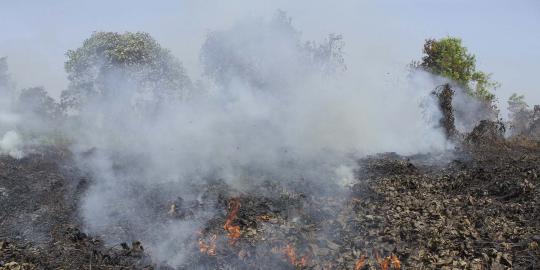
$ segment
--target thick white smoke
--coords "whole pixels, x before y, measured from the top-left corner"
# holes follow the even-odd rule
[[[490,103],[472,97],[468,94],[462,89],[455,86],[455,94],[452,102],[452,106],[454,110],[455,122],[457,130],[463,133],[471,132],[476,125],[482,120],[489,120],[496,121],[498,116],[498,112],[493,109]]]
[[[19,159],[31,152],[38,146],[51,143],[60,137],[58,132],[63,128],[61,114],[60,110],[54,100],[48,96],[46,91],[40,87],[27,88],[17,91],[15,82],[11,78],[7,64],[7,58],[0,58],[0,155],[7,155]]]
[[[197,186],[209,179],[221,179],[237,189],[244,190],[265,180],[292,182],[300,180],[350,182],[356,158],[371,153],[390,151],[406,154],[443,151],[448,146],[443,133],[435,128],[440,114],[429,93],[436,85],[428,74],[416,73],[411,76],[405,66],[392,70],[392,76],[344,71],[339,56],[324,54],[341,49],[336,35],[318,45],[302,43],[300,34],[281,19],[245,19],[228,29],[211,33],[201,52],[201,58],[209,76],[189,99],[168,102],[150,113],[133,105],[134,94],[129,83],[115,82],[119,87],[115,95],[86,104],[81,110],[78,121],[68,128],[80,165],[91,173],[94,180],[82,201],[81,214],[89,231],[117,241],[141,240],[155,259],[175,265],[181,263],[190,245],[188,240],[206,219],[211,208],[187,220],[169,220],[165,223],[158,216],[167,212],[167,204],[179,197],[188,200],[200,200]]]
[[[20,158],[23,156],[23,152],[21,148],[23,144],[21,139],[17,132],[13,130],[11,130],[6,132],[0,140],[0,154],[7,154],[15,158]]]
[[[0,98],[0,154],[7,155],[18,159],[22,158],[28,154],[34,152],[41,146],[53,143],[59,138],[59,132],[62,128],[61,119],[51,119],[39,104],[34,103],[29,100],[24,98],[24,93],[29,93],[29,89],[24,89],[22,95],[18,97],[19,92],[16,92],[12,89],[2,89],[0,84],[0,94],[3,94]],[[30,93],[35,94],[32,90],[39,88],[30,89]],[[39,99],[43,96],[34,96]]]
[[[23,153],[21,148],[22,144],[20,136],[14,129],[16,125],[20,122],[20,116],[13,112],[14,97],[13,88],[13,83],[8,75],[6,58],[0,58],[0,154],[6,154],[16,158],[22,157]]]

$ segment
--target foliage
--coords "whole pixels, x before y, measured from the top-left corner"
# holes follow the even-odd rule
[[[323,43],[319,44],[313,41],[307,42],[306,43],[303,48],[307,54],[310,59],[310,63],[321,68],[323,72],[328,73],[334,73],[338,71],[342,71],[346,70],[345,61],[343,55],[344,41],[342,35],[333,34],[329,34],[327,39]]]
[[[92,34],[90,38],[86,39],[81,47],[67,52],[65,67],[70,83],[67,90],[62,93],[61,100],[64,107],[76,107],[89,98],[97,96],[104,96],[112,94],[119,86],[128,85],[143,94],[150,94],[161,101],[165,99],[181,97],[183,93],[191,84],[181,63],[167,50],[161,47],[149,34],[140,32],[134,33],[128,32],[121,34],[113,32],[97,32]]]
[[[528,108],[529,107],[525,100],[524,95],[518,95],[517,93],[513,93],[508,100],[508,105],[509,119],[510,129],[513,135],[519,135],[528,132],[533,121],[533,111]]]
[[[343,56],[344,41],[341,35],[330,34],[322,43],[312,42],[302,42],[300,33],[292,24],[292,20],[284,11],[278,11],[271,20],[250,20],[237,23],[230,29],[222,31],[216,31],[209,33],[202,47],[201,54],[201,61],[204,67],[204,72],[218,83],[226,85],[232,80],[237,79],[247,82],[254,86],[263,88],[271,85],[277,88],[288,82],[297,80],[298,76],[302,76],[316,72],[323,74],[335,73],[346,69]]]
[[[54,99],[50,97],[43,87],[33,87],[21,90],[18,100],[18,105],[20,113],[32,113],[36,116],[50,120],[58,119],[63,115],[62,111],[59,105],[55,101]]]
[[[525,101],[525,96],[523,95],[518,95],[517,93],[513,93],[509,98],[508,103],[508,108],[510,112],[515,112],[525,110],[528,108],[528,105]]]
[[[452,80],[465,90],[469,94],[488,101],[494,101],[495,95],[489,91],[496,88],[500,85],[490,80],[490,75],[476,69],[476,62],[475,55],[469,53],[466,47],[463,46],[460,38],[448,37],[437,40],[433,39],[426,40],[423,51],[425,55],[422,59],[421,63],[415,63],[414,65],[437,75],[443,76]]]

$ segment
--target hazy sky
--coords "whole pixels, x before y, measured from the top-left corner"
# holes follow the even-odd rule
[[[2,28],[0,39],[0,56],[8,56],[11,72],[20,87],[43,85],[55,96],[67,85],[63,65],[66,50],[76,48],[94,31],[147,31],[183,61],[190,74],[195,77],[199,76],[198,52],[206,34],[212,30],[221,29],[247,16],[271,16],[278,8],[286,11],[293,19],[293,24],[302,31],[305,39],[321,40],[329,33],[340,33],[345,36],[347,60],[352,72],[361,72],[368,69],[384,72],[392,66],[404,66],[412,60],[420,58],[424,39],[431,37],[457,36],[463,38],[465,45],[476,55],[480,69],[493,74],[493,78],[503,84],[496,94],[503,103],[512,92],[525,93],[530,103],[540,103],[540,87],[536,81],[540,68],[540,0],[523,1],[423,0],[393,1],[316,1],[312,0],[294,1],[286,0],[268,1],[240,0],[218,1],[204,0],[182,1],[93,0],[89,1],[55,0],[0,0],[0,24]]]

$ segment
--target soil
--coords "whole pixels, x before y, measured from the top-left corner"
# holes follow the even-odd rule
[[[490,143],[466,144],[442,157],[419,155],[405,157],[390,153],[371,156],[358,161],[355,182],[345,188],[334,187],[331,183],[313,184],[300,183],[290,184],[264,183],[247,192],[234,191],[221,181],[208,182],[205,198],[221,210],[201,229],[188,260],[176,269],[385,269],[540,269],[540,144],[529,141],[509,141],[498,138]],[[0,269],[175,269],[170,266],[155,263],[144,249],[144,243],[104,243],[99,236],[87,235],[77,213],[78,201],[91,181],[75,169],[67,151],[50,149],[18,160],[5,156],[0,157]],[[168,209],[170,218],[189,218],[188,209],[177,206]],[[235,225],[240,229],[239,238],[233,238]],[[225,231],[226,218],[230,226]],[[333,188],[343,191],[337,194]]]

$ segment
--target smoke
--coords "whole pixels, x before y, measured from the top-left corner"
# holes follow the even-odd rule
[[[229,28],[210,32],[201,50],[201,59],[207,75],[186,99],[164,102],[156,109],[148,110],[133,103],[137,96],[132,83],[119,78],[112,83],[116,87],[114,95],[93,99],[82,107],[76,121],[70,123],[64,132],[73,140],[72,149],[80,166],[92,176],[93,182],[81,202],[81,215],[89,232],[101,235],[111,242],[140,240],[155,259],[174,265],[182,264],[192,245],[195,232],[217,210],[206,206],[188,219],[172,219],[165,216],[169,205],[178,200],[202,205],[204,190],[199,187],[212,180],[221,180],[237,190],[245,191],[267,180],[289,183],[305,180],[315,183],[336,183],[345,185],[351,183],[357,158],[372,153],[391,151],[406,154],[444,151],[448,146],[441,130],[435,128],[440,112],[429,93],[436,85],[431,76],[420,72],[412,74],[404,67],[393,70],[391,76],[355,73],[346,69],[343,60],[344,41],[336,34],[319,43],[306,43],[285,15],[279,12],[277,17],[243,19]]]
[[[493,108],[491,103],[471,96],[462,89],[458,87],[453,87],[456,89],[452,105],[455,115],[457,130],[464,134],[472,131],[474,127],[478,125],[481,120],[487,120],[496,121],[498,117],[498,111],[494,108]]]
[[[0,70],[0,154],[7,155],[17,159],[22,158],[28,154],[36,151],[39,146],[50,144],[54,142],[58,137],[58,133],[62,128],[62,116],[53,100],[46,93],[42,88],[30,88],[19,91],[15,91],[15,85],[8,76],[7,69]]]
[[[31,88],[16,94],[2,96],[0,112],[0,153],[20,158],[34,146],[41,145],[52,138],[68,140],[77,165],[93,179],[80,202],[80,214],[87,231],[101,236],[111,243],[140,240],[156,261],[174,265],[181,264],[192,249],[195,233],[218,211],[210,202],[213,198],[204,187],[209,182],[220,180],[239,192],[249,190],[266,181],[274,181],[287,185],[304,181],[308,183],[346,186],[354,182],[354,171],[358,157],[381,152],[396,152],[401,154],[436,153],[444,151],[450,147],[438,125],[441,115],[431,91],[441,82],[420,70],[412,73],[403,65],[390,65],[376,57],[347,46],[347,36],[332,34],[319,42],[309,42],[282,11],[272,18],[241,18],[230,26],[211,30],[202,44],[199,59],[205,73],[194,86],[179,95],[185,98],[157,102],[152,95],[142,96],[136,85],[147,83],[130,80],[111,71],[106,77],[104,89],[114,89],[113,93],[88,99],[76,115],[60,115],[56,106],[42,88]],[[166,214],[170,205],[183,203],[194,206],[192,215],[183,219],[172,218]],[[347,62],[351,53],[366,57]],[[139,106],[141,97],[146,106]],[[92,79],[95,74],[83,74]],[[96,65],[88,70],[99,70]]]
[[[8,73],[8,70],[6,58],[0,58],[0,154],[7,154],[15,158],[18,158],[22,156],[22,152],[20,149],[21,145],[21,141],[18,134],[12,129],[19,120],[19,116],[12,112],[13,94],[13,83]]]
[[[24,156],[22,139],[16,130],[14,130],[15,124],[19,122],[20,117],[9,110],[8,107],[3,106],[0,110],[0,154],[6,154],[14,158],[21,158]]]
[[[4,134],[0,141],[0,153],[3,154],[7,154],[15,158],[21,158],[23,155],[22,149],[21,151],[22,142],[19,136],[15,131],[11,130]]]
[[[243,18],[231,26],[211,31],[201,46],[200,59],[205,75],[179,95],[184,98],[158,101],[154,95],[142,95],[136,85],[151,85],[111,73],[107,75],[103,89],[114,89],[113,93],[87,99],[76,115],[65,116],[42,88],[32,88],[4,96],[0,113],[2,128],[0,139],[0,153],[20,158],[34,147],[53,141],[69,141],[77,165],[93,179],[80,202],[80,214],[87,231],[101,236],[111,243],[140,240],[156,261],[179,266],[192,249],[195,234],[218,210],[210,203],[212,195],[203,187],[209,182],[220,180],[239,192],[245,192],[266,181],[275,181],[287,185],[306,181],[319,187],[331,185],[345,186],[353,183],[357,159],[369,154],[389,151],[406,154],[443,152],[450,147],[438,125],[441,115],[431,92],[439,83],[433,76],[419,71],[412,72],[405,66],[387,66],[381,71],[383,64],[368,58],[361,62],[347,62],[347,52],[356,50],[346,46],[346,38],[333,33],[320,42],[307,42],[284,12],[277,12],[273,18]],[[192,204],[193,212],[188,218],[176,219],[167,215],[168,207],[172,204]],[[96,66],[105,63],[97,60]],[[98,70],[97,66],[88,70]]]
[[[19,158],[53,138],[68,140],[78,166],[90,175],[92,180],[81,201],[80,214],[87,231],[101,236],[112,243],[140,240],[155,259],[173,265],[182,264],[192,248],[195,234],[216,212],[204,187],[208,182],[221,180],[240,192],[249,190],[267,180],[283,183],[336,184],[346,186],[354,182],[354,171],[358,157],[381,152],[396,152],[400,154],[437,153],[452,147],[445,139],[443,131],[437,128],[441,114],[430,91],[447,81],[419,71],[411,72],[404,66],[420,52],[422,40],[431,36],[458,35],[471,42],[471,48],[484,46],[494,56],[485,64],[491,68],[495,64],[519,73],[520,80],[506,80],[524,84],[529,83],[523,69],[507,68],[508,63],[520,63],[501,41],[499,34],[491,35],[485,26],[476,23],[456,24],[455,17],[436,5],[413,10],[414,5],[388,4],[375,5],[351,1],[339,3],[310,2],[294,3],[284,0],[280,4],[297,13],[306,29],[296,29],[282,12],[273,17],[244,17],[246,13],[267,14],[275,4],[241,0],[233,3],[181,2],[181,12],[153,18],[138,16],[135,29],[125,28],[125,21],[134,21],[135,3],[102,5],[88,4],[84,9],[87,14],[107,14],[98,20],[101,25],[80,25],[75,21],[56,21],[53,26],[43,23],[50,5],[44,3],[33,16],[39,25],[39,37],[11,47],[10,51],[23,56],[13,63],[24,83],[45,80],[56,95],[66,82],[57,80],[61,64],[51,67],[49,63],[59,63],[65,47],[71,46],[90,31],[108,29],[150,32],[180,56],[192,74],[198,74],[201,66],[203,76],[192,80],[195,84],[182,100],[170,100],[157,106],[138,106],[136,101],[141,98],[133,82],[111,73],[108,88],[114,88],[114,94],[90,100],[77,114],[55,122],[40,113],[52,103],[46,98],[21,100],[12,88],[0,97],[0,153]],[[469,131],[480,120],[488,117],[484,106],[457,89],[453,102],[457,127],[461,132]],[[193,215],[182,220],[167,215],[170,204],[195,205]],[[78,17],[79,3],[71,6],[52,19]],[[484,4],[460,14],[470,21],[477,21],[479,11],[485,11]],[[522,27],[526,33],[507,40],[530,39],[528,27]],[[27,57],[31,47],[43,57]],[[487,12],[498,18],[507,11],[505,7],[501,13]],[[316,43],[310,42],[307,36],[322,40]],[[507,25],[516,25],[507,21],[495,20]],[[345,34],[328,35],[327,31]],[[8,88],[0,85],[1,94]],[[7,17],[20,12],[7,12]],[[455,12],[463,12],[457,4]]]

